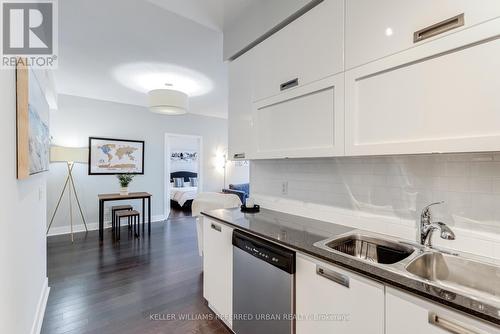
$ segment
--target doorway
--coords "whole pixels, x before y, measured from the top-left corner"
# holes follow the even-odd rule
[[[164,214],[166,220],[174,213],[181,216],[190,216],[192,201],[197,194],[203,191],[203,141],[201,136],[166,133],[164,150],[165,154],[164,200]]]

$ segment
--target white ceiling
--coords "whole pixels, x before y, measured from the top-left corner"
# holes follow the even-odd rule
[[[206,85],[205,94],[190,97],[190,112],[198,114],[227,118],[227,67],[222,60],[222,26],[229,15],[238,15],[253,0],[65,0],[59,2],[59,67],[55,72],[56,87],[60,94],[74,95],[115,102],[147,106],[146,87],[139,87],[145,76],[138,79],[143,67],[145,73],[156,75],[155,80],[149,80],[148,83],[160,81],[165,74],[164,82],[175,83],[176,75],[188,75],[191,79]],[[172,74],[169,69],[180,70]]]
[[[223,31],[224,25],[226,21],[239,16],[249,5],[264,0],[145,0],[150,2],[166,9],[179,15],[187,18],[218,31]]]

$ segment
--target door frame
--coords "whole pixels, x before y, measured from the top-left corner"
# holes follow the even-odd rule
[[[196,135],[191,135],[172,133],[165,133],[164,142],[164,209],[164,216],[166,221],[170,214],[170,171],[171,164],[170,161],[171,152],[170,137],[182,137],[187,138],[196,139],[198,143],[198,173],[198,190],[197,188],[198,193],[203,192],[203,137]]]

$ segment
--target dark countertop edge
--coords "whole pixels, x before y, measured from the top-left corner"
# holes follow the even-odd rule
[[[296,251],[306,254],[320,260],[349,270],[361,275],[377,281],[385,283],[391,286],[414,294],[461,312],[468,316],[473,316],[481,320],[487,321],[491,325],[500,326],[500,319],[477,311],[438,297],[432,294],[421,291],[391,280],[366,271],[329,258],[300,247],[283,242],[279,240],[232,223],[206,212],[201,212],[201,214],[236,229],[242,230],[249,233]]]

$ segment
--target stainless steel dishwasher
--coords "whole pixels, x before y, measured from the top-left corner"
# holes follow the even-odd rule
[[[294,332],[294,294],[295,282],[294,278],[295,270],[295,252],[241,231],[235,230],[232,237],[233,249],[233,330],[236,334],[288,334]]]

